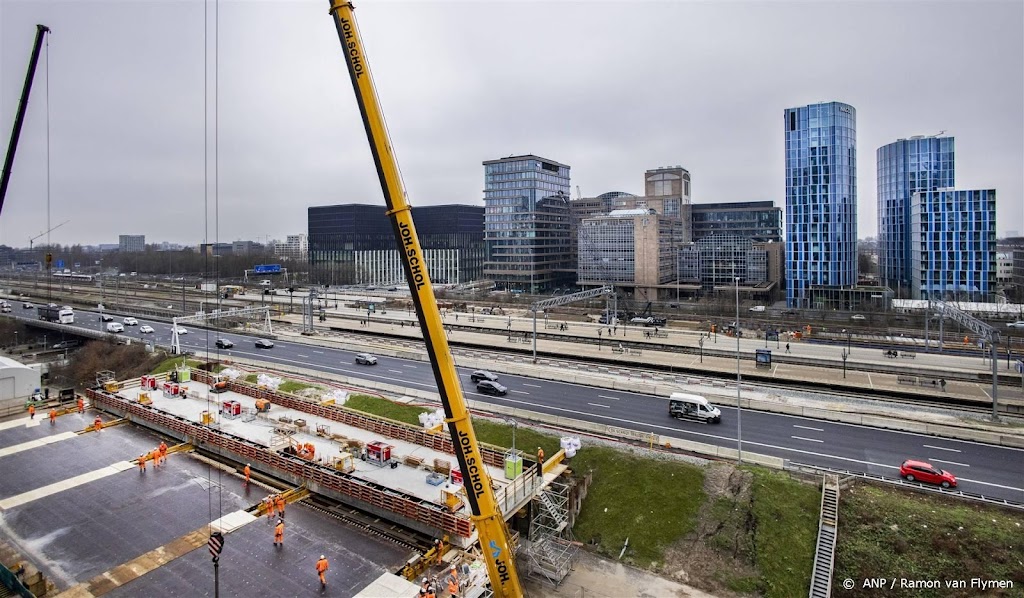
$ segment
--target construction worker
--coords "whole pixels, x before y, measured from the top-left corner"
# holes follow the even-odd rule
[[[35,406],[32,404],[30,404],[28,410],[30,415],[30,419],[34,419],[35,411]]]
[[[278,494],[275,499],[276,507],[279,513],[279,516],[282,520],[285,516],[285,507],[286,503],[281,494]]]
[[[279,546],[283,547],[284,524],[283,519],[278,518],[276,525],[274,529],[274,545],[275,547]]]
[[[101,430],[103,426],[103,422],[100,416],[97,415],[93,423],[94,425],[94,430],[98,432],[101,431]]]
[[[155,468],[160,466],[160,457],[159,448],[157,447],[151,451],[147,454],[147,458],[153,460]]]
[[[269,495],[265,500],[267,504],[267,509],[268,523],[272,522],[273,518],[276,513],[276,503],[274,495]]]
[[[57,413],[54,407],[49,412],[49,417],[51,425],[54,425],[56,422]]]
[[[316,569],[318,573],[322,589],[325,588],[327,584],[326,585],[325,572],[329,569],[329,565],[328,561],[325,556],[326,555],[321,555],[319,559],[316,564]]]
[[[447,586],[448,592],[451,597],[456,598],[459,592],[459,584],[457,568],[453,565],[450,570],[447,580]]]
[[[538,447],[537,454],[537,475],[539,476],[543,474],[543,465],[545,454],[542,447]]]
[[[162,441],[158,449],[159,450],[160,462],[162,465],[166,460],[167,453],[168,451],[168,447],[164,441]]]
[[[83,397],[79,396],[78,395],[77,402],[77,406],[79,414],[84,413],[84,401]]]
[[[245,484],[248,485],[250,481],[251,471],[250,464],[247,463],[244,468],[243,471],[245,479]]]
[[[138,459],[138,464],[140,473],[144,473],[146,470],[146,463],[147,455],[143,453]]]

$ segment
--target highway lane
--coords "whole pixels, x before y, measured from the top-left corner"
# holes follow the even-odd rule
[[[809,464],[860,471],[895,478],[903,458],[924,459],[957,475],[963,490],[1024,503],[1024,451],[976,443],[778,414],[745,410],[743,414],[743,449]],[[471,399],[648,432],[732,448],[737,446],[738,419],[735,407],[721,404],[723,423],[712,426],[668,417],[667,398],[503,374],[499,380],[511,390],[505,398],[478,394],[469,378],[471,369],[459,368],[465,394]],[[356,366],[353,355],[362,349],[343,350],[285,341],[268,350],[255,350],[252,336],[189,328],[189,334],[179,336],[184,348],[213,356],[242,356],[429,390],[436,389],[429,363],[378,356],[378,366]],[[137,326],[125,326],[127,337],[153,337],[161,343],[170,339],[170,324],[141,320],[157,329],[155,335],[139,335]],[[79,310],[76,325],[101,330],[106,328],[97,315]],[[224,350],[214,348],[216,338],[227,338],[236,344],[232,349]]]

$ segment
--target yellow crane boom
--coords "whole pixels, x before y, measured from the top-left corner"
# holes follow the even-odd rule
[[[329,0],[332,15],[335,23],[379,178],[412,298],[414,302],[459,465],[464,473],[464,485],[494,594],[500,598],[522,597],[523,593],[516,569],[505,522],[497,504],[471,422],[447,340],[404,188],[372,80],[369,67],[354,17],[352,3],[344,0]]]

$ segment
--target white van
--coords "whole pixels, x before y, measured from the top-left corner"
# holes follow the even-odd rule
[[[268,287],[272,286],[272,284],[271,280],[267,279],[263,280],[259,283],[259,285],[264,287]]]
[[[120,333],[124,332],[124,326],[122,323],[114,322],[108,322],[106,327],[107,332],[112,333]]]
[[[765,312],[766,310],[766,306],[762,305],[755,305],[757,306],[750,307],[748,311],[753,312]]]
[[[670,395],[669,416],[679,419],[691,419],[706,423],[721,423],[721,410],[709,403],[703,396],[681,393],[673,393]]]

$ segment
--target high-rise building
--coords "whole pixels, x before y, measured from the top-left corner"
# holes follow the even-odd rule
[[[120,252],[141,252],[145,251],[145,235],[119,235],[119,243],[118,248]]]
[[[911,291],[913,299],[927,299],[987,302],[992,300],[995,289],[996,269],[996,193],[994,189],[984,190],[951,190],[921,191],[914,193],[911,199],[910,231],[911,243]]]
[[[760,242],[782,242],[782,209],[775,206],[773,201],[753,201],[747,202],[692,204],[692,232],[694,241],[713,235],[732,235]]]
[[[525,155],[482,162],[485,169],[484,201],[485,205],[484,222],[488,259],[484,267],[484,276],[493,280],[498,288],[516,292],[542,293],[575,283],[575,264],[571,263],[571,248],[569,203],[570,167],[539,156]]]
[[[390,220],[385,214],[385,207],[381,205],[345,204],[343,205],[308,207],[308,249],[311,277],[314,283],[331,285],[358,284],[404,285],[405,276]],[[458,284],[481,278],[486,254],[483,232],[483,207],[463,205],[413,207],[412,215],[430,278],[435,284]]]
[[[955,186],[954,141],[953,137],[915,136],[908,139],[901,139],[877,149],[877,199],[879,276],[882,283],[895,289],[904,288],[909,289],[911,276],[911,233],[910,228],[911,198],[915,192],[951,189]]]
[[[787,305],[791,307],[812,307],[812,286],[824,290],[851,287],[857,283],[856,111],[851,105],[838,102],[828,102],[784,110],[786,206],[786,271]]]

